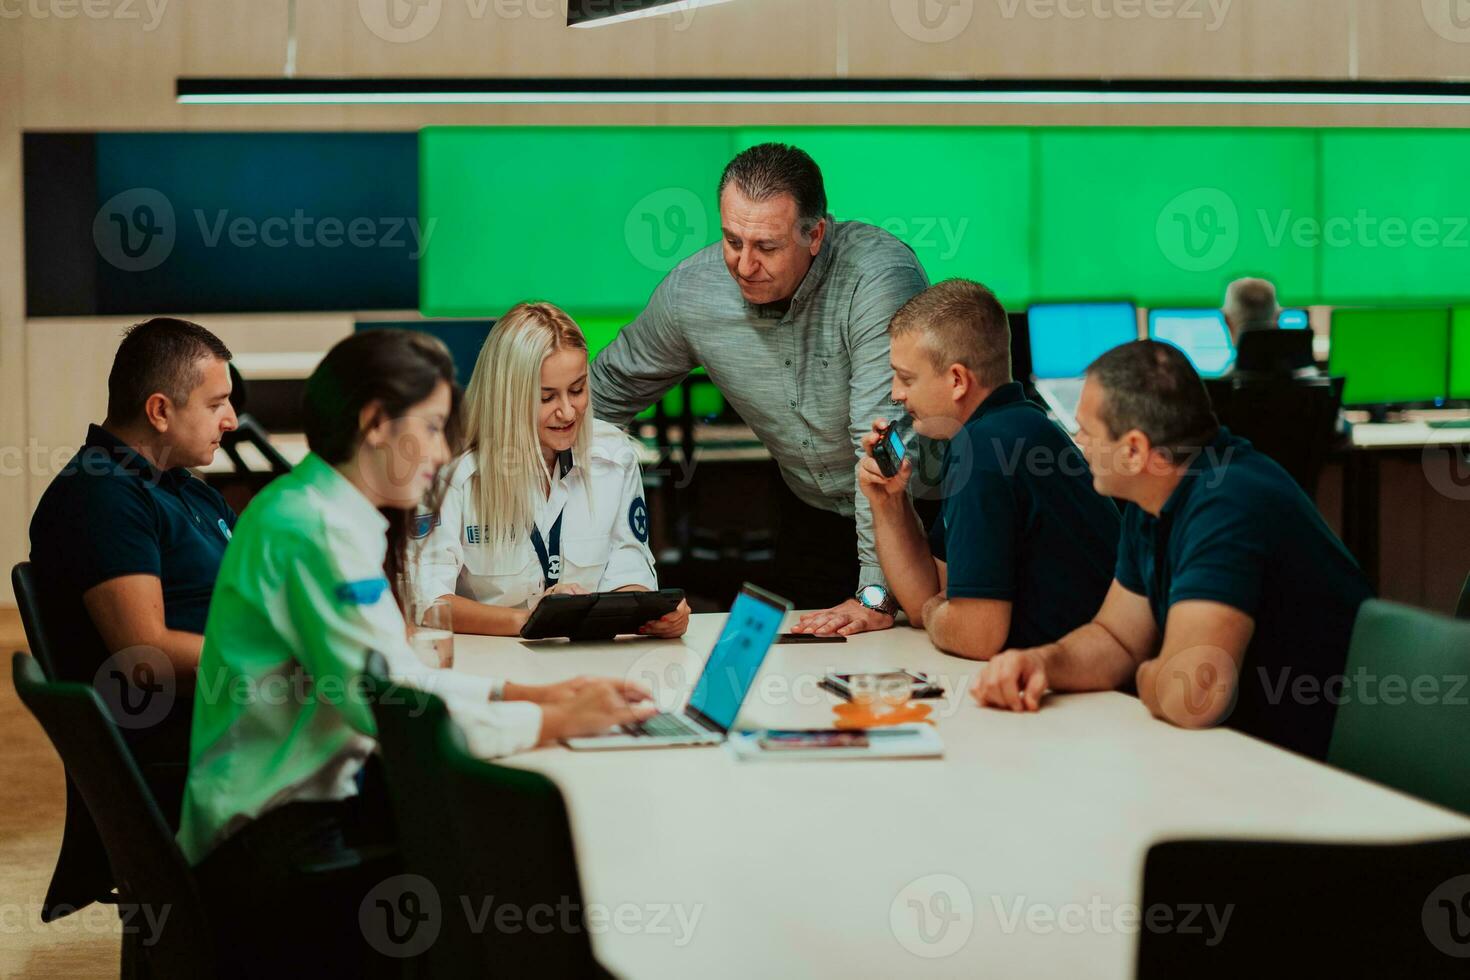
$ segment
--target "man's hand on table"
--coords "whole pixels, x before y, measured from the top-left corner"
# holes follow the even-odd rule
[[[1047,687],[1045,658],[1036,650],[1028,649],[1003,651],[989,660],[977,678],[970,692],[979,705],[1020,712],[1038,710]]]
[[[854,598],[828,609],[814,611],[803,615],[791,631],[798,633],[851,635],[863,632],[887,629],[894,625],[894,617],[868,608]]]

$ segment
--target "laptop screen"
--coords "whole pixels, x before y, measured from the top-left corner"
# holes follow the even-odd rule
[[[1037,380],[1081,378],[1092,361],[1112,348],[1138,339],[1137,309],[1130,303],[1061,303],[1032,305],[1027,311],[1033,374]]]
[[[726,731],[730,728],[771,644],[779,631],[788,607],[777,599],[756,593],[747,586],[735,599],[725,625],[700,676],[688,706]]]

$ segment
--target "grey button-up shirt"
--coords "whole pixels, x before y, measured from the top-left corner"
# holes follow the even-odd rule
[[[834,222],[830,215],[822,246],[787,309],[746,303],[725,264],[720,241],[706,247],[679,264],[656,289],[646,308],[592,363],[594,415],[623,427],[700,365],[773,456],[792,491],[808,505],[856,518],[862,585],[884,582],[876,554],[871,511],[855,480],[860,441],[876,417],[892,416],[889,320],[902,304],[929,284],[913,250],[891,234],[862,222]]]

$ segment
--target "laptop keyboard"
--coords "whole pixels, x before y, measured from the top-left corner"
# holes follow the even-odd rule
[[[697,734],[689,723],[679,716],[661,712],[639,723],[621,726],[628,735],[642,736],[686,736]]]

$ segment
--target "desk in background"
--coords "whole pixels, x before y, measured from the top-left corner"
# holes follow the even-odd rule
[[[1385,423],[1354,422],[1351,440],[1325,474],[1318,504],[1365,570],[1381,597],[1451,614],[1470,565],[1470,427],[1438,426],[1429,423],[1470,419],[1470,412],[1407,412],[1401,421]],[[1340,466],[1342,479],[1334,481],[1329,469]]]
[[[504,761],[553,777],[568,800],[586,901],[650,922],[659,908],[661,931],[610,926],[593,938],[603,963],[619,975],[642,978],[785,976],[1132,977],[1137,934],[1113,926],[1113,913],[1141,900],[1142,860],[1150,844],[1174,837],[1223,837],[1401,841],[1470,833],[1470,820],[1228,730],[1187,732],[1154,720],[1136,699],[1116,693],[1052,696],[1038,714],[1016,714],[975,707],[966,692],[980,664],[939,654],[920,631],[899,628],[838,644],[774,646],[736,725],[814,727],[830,724],[836,699],[814,685],[827,669],[916,668],[940,677],[950,694],[934,708],[947,751],[944,760],[736,763],[719,747],[576,753],[559,748],[531,751]],[[725,617],[697,614],[684,641],[633,640],[604,644],[529,644],[514,638],[456,636],[456,669],[541,684],[584,674],[624,676],[650,687],[665,705],[676,705],[691,686]],[[1028,929],[1026,915],[1035,906],[1052,917],[1050,929]],[[909,901],[937,916],[922,934]],[[695,924],[681,946],[678,913]],[[1058,915],[1087,922],[1081,929],[1059,927]],[[1092,929],[1091,908],[1103,909],[1105,928]]]

